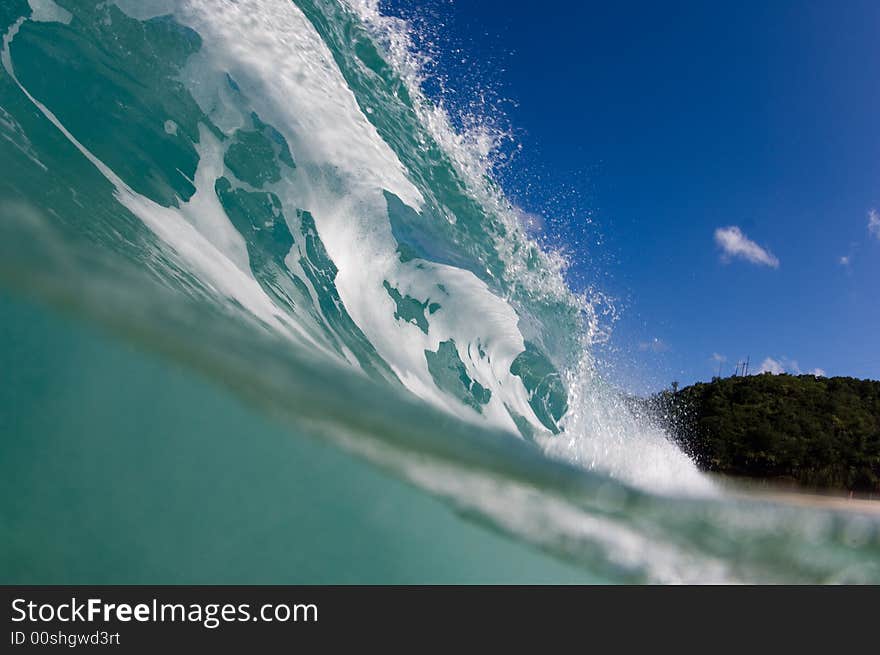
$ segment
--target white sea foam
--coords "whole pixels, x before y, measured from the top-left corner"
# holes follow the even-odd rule
[[[701,472],[685,453],[669,440],[665,432],[635,412],[615,391],[603,385],[589,368],[590,363],[587,359],[569,373],[566,382],[569,395],[570,408],[562,422],[565,431],[553,437],[540,439],[541,445],[548,454],[590,470],[600,471],[625,482],[654,492],[670,494],[711,495],[717,492],[715,484]]]
[[[453,339],[469,375],[493,393],[482,415],[495,425],[516,430],[505,404],[540,426],[529,407],[523,384],[509,373],[510,363],[524,347],[516,312],[470,272],[436,264],[400,263],[389,221],[384,191],[390,191],[418,211],[425,202],[400,161],[362,112],[324,42],[301,11],[287,0],[253,0],[239,3],[191,2],[181,4],[174,16],[203,36],[203,47],[183,75],[204,109],[225,129],[240,127],[245,109],[252,109],[284,135],[294,154],[298,170],[271,188],[285,204],[285,214],[290,221],[296,207],[312,212],[321,238],[339,271],[334,282],[349,314],[405,385],[418,396],[459,415],[480,421],[480,416],[437,388],[428,367],[424,351],[436,351],[442,341]],[[385,281],[403,293],[420,299],[435,298],[443,308],[431,317],[427,336],[417,326],[394,319],[395,307],[384,286]],[[237,106],[226,86],[226,73],[232,78],[249,107]],[[440,299],[440,285],[446,290]],[[487,357],[476,356],[481,349]]]
[[[142,21],[165,15],[173,14],[175,10],[180,4],[180,0],[115,0],[115,4],[125,13],[131,17]]]
[[[64,24],[69,24],[72,19],[72,15],[65,9],[56,4],[53,0],[28,0],[32,13],[30,19],[37,22],[58,22]]]

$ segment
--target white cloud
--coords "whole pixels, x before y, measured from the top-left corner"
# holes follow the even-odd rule
[[[759,372],[762,373],[770,373],[777,375],[785,372],[785,368],[782,362],[767,356],[761,364]]]
[[[716,244],[722,249],[724,259],[738,257],[755,264],[778,268],[780,264],[779,260],[772,253],[751,240],[736,225],[716,229],[714,235]]]
[[[797,360],[783,356],[776,358],[768,356],[764,359],[759,368],[758,374],[765,373],[771,373],[775,375],[786,373],[796,375],[800,375],[803,373]],[[825,370],[817,367],[804,373],[818,377],[828,377]]]
[[[666,352],[670,350],[670,347],[662,340],[655,337],[651,341],[645,342],[640,342],[638,345],[639,350],[644,352],[649,351],[656,353]]]
[[[872,208],[868,213],[868,223],[867,227],[869,232],[870,233],[877,238],[880,239],[880,214],[877,210]]]
[[[768,357],[764,359],[759,368],[758,374],[767,372],[776,375],[783,373],[788,373],[796,375],[801,375],[801,370],[798,361],[784,356],[778,358]]]
[[[848,256],[843,256],[839,258],[839,262],[841,266],[848,267],[851,263],[851,256],[847,255]]]
[[[711,357],[710,359],[716,363],[722,363],[727,361],[727,357],[724,355],[714,352],[713,352]]]

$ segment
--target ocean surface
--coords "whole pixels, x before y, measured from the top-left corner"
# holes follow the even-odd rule
[[[457,128],[442,104],[423,94],[425,66],[408,23],[385,15],[370,0],[3,0],[0,17],[0,583],[880,582],[880,520],[877,513],[795,504],[747,492],[701,473],[649,416],[641,415],[598,375],[593,346],[604,332],[601,290],[570,291],[564,256],[544,246],[492,177],[498,135],[478,120]]]

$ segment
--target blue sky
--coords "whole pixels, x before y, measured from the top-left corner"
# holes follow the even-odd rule
[[[511,127],[522,152],[499,173],[510,196],[526,210],[547,216],[546,238],[573,253],[572,284],[594,283],[615,297],[620,316],[610,344],[599,352],[613,381],[640,393],[678,381],[684,384],[732,372],[736,361],[750,357],[752,368],[880,378],[880,225],[880,169],[880,3],[874,2],[630,2],[404,2],[384,2],[389,11],[415,11],[437,27],[438,71],[448,79],[450,103],[465,106],[479,91],[488,93],[490,109]]]

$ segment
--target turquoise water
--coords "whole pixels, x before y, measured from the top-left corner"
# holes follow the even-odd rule
[[[740,493],[702,474],[650,418],[636,414],[596,373],[591,347],[604,331],[600,292],[571,293],[564,282],[565,258],[540,247],[491,176],[497,133],[476,119],[467,133],[453,128],[444,108],[422,96],[420,55],[411,48],[409,26],[381,15],[368,0],[128,1],[12,0],[0,8],[2,43],[0,82],[0,265],[3,387],[0,397],[3,479],[1,573],[8,582],[584,582],[819,582],[880,580],[880,526],[875,515],[785,505]]]
[[[281,426],[242,405],[237,399],[183,370],[57,314],[3,295],[0,300],[3,323],[0,327],[0,369],[7,372],[0,394],[2,442],[0,446],[0,524],[4,536],[0,557],[3,583],[73,584],[168,583],[290,584],[481,583],[592,582],[596,577],[458,517],[450,507],[328,445]]]

